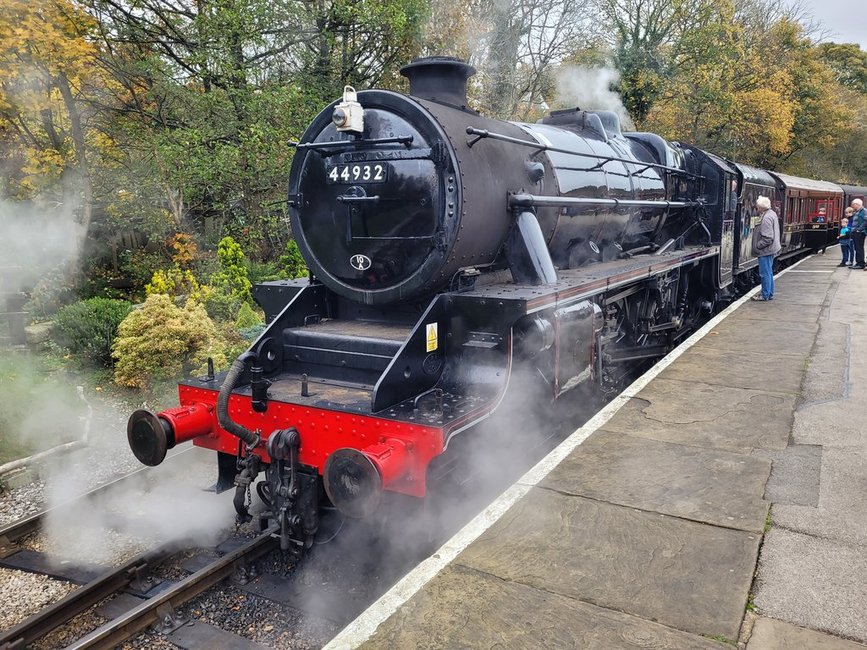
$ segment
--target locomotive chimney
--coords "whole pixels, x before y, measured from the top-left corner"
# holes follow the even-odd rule
[[[416,59],[400,69],[400,73],[409,79],[410,85],[410,95],[418,98],[451,105],[460,108],[467,108],[467,79],[476,73],[476,68],[454,57],[439,56]]]

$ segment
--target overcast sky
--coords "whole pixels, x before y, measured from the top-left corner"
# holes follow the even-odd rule
[[[864,6],[863,0],[802,0],[804,6],[833,33],[828,40],[840,43],[858,43],[863,50],[867,51],[867,10]]]

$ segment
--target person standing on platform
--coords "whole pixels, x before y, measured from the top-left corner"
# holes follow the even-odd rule
[[[773,259],[781,250],[779,217],[771,208],[770,198],[763,196],[759,196],[756,201],[756,207],[760,216],[760,223],[753,229],[752,244],[752,251],[757,257],[762,290],[760,295],[758,294],[751,298],[755,301],[767,301],[774,299]]]
[[[843,261],[836,266],[851,266],[854,262],[854,253],[852,250],[852,236],[849,230],[849,221],[848,217],[844,217],[840,224],[840,234],[836,236],[840,244],[840,251],[843,255]],[[851,209],[846,207],[847,215],[851,213]]]
[[[867,211],[863,206],[863,201],[860,199],[854,199],[850,205],[854,210],[851,223],[851,229],[854,246],[855,258],[855,265],[851,268],[860,269],[865,269],[865,237],[867,237]]]

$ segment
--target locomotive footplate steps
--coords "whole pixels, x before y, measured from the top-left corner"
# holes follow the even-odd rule
[[[867,471],[867,449],[859,424],[867,414],[861,395],[867,382],[864,312],[851,297],[867,290],[867,274],[835,268],[836,258],[815,256],[778,276],[774,302],[757,303],[743,299],[722,313],[609,405],[343,631],[327,648],[438,647],[600,647],[727,648],[741,642],[749,650],[795,647],[862,648],[867,639],[864,548],[867,543],[867,506],[862,485]],[[771,460],[808,444],[820,450],[808,455],[789,453],[778,477]],[[820,472],[793,472],[791,463],[815,464],[820,453]],[[809,492],[812,502],[801,499],[798,490]]]

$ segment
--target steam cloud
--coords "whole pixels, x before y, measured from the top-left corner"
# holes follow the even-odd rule
[[[220,540],[235,520],[230,492],[218,496],[201,488],[214,477],[213,461],[207,453],[189,450],[179,462],[170,462],[141,474],[139,479],[128,482],[121,488],[82,507],[63,506],[74,495],[84,492],[89,482],[89,474],[94,470],[92,449],[62,461],[62,467],[54,467],[46,481],[46,491],[53,509],[45,528],[46,545],[56,563],[62,564],[66,562],[112,564],[122,556],[150,550],[157,543],[177,542],[181,544],[208,546]],[[202,466],[202,455],[212,462]],[[191,468],[204,467],[201,474]]]
[[[60,203],[44,204],[22,202],[14,203],[0,200],[0,277],[0,291],[18,291],[32,286],[45,272],[77,258],[83,236],[82,227],[75,218],[75,208]]]
[[[614,112],[619,116],[623,130],[633,130],[634,126],[618,94],[610,88],[619,80],[619,74],[615,69],[608,67],[578,66],[565,66],[557,73],[557,87],[558,93],[556,101],[559,106],[578,106],[583,109],[594,110],[609,110]]]

